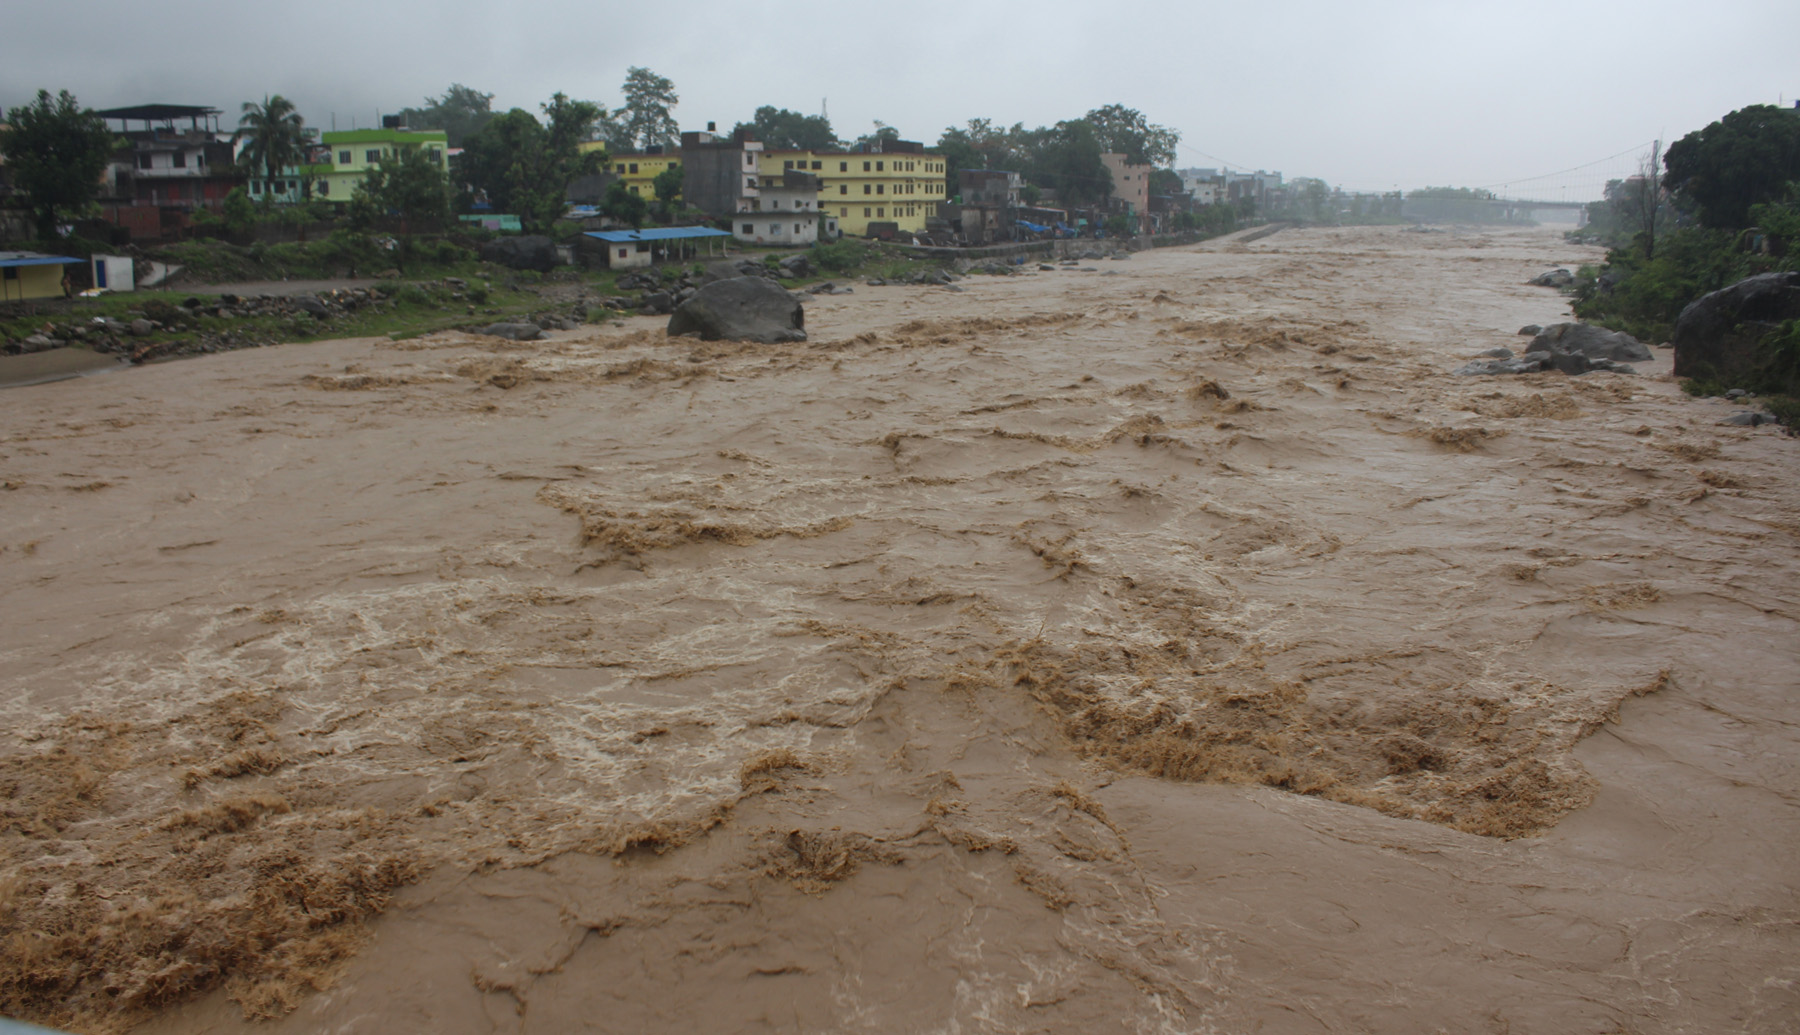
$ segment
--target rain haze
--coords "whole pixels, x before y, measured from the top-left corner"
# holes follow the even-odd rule
[[[0,0],[0,546],[0,1017],[86,1035],[563,1035],[567,1032],[1404,1035],[1795,1035],[1800,1001],[1800,0],[1606,3],[728,3]]]
[[[926,8],[853,2],[805,12],[706,0],[679,8],[550,0],[518,8],[474,2],[270,5],[178,0],[157,7],[105,0],[92,4],[9,4],[0,65],[0,105],[23,104],[40,88],[69,90],[95,109],[152,102],[216,105],[229,127],[243,102],[277,92],[295,102],[311,126],[361,127],[460,83],[494,94],[494,109],[536,108],[557,91],[615,106],[627,67],[645,66],[675,82],[683,129],[743,122],[762,104],[828,116],[842,139],[869,132],[875,119],[925,143],[971,118],[1043,126],[1116,102],[1182,134],[1177,165],[1264,168],[1365,192],[1432,185],[1495,186],[1591,163],[1702,127],[1732,109],[1800,95],[1800,5],[1777,0],[1709,5],[1702,16],[1688,3],[1514,5],[1451,3],[1134,4],[1124,8],[1064,0]],[[1591,175],[1537,184],[1592,195],[1629,155]]]

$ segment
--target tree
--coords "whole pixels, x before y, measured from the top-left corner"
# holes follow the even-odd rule
[[[757,109],[750,123],[739,123],[735,129],[749,131],[770,149],[796,149],[820,151],[836,148],[837,141],[829,120],[823,115],[813,116],[765,105]]]
[[[1750,206],[1782,199],[1789,181],[1800,179],[1800,110],[1756,104],[1734,111],[1699,131],[1690,133],[1669,146],[1665,159],[1668,186],[1685,206],[1694,209],[1702,225],[1708,228],[1737,229],[1747,226]]]
[[[81,109],[73,95],[63,89],[54,100],[46,90],[39,90],[34,104],[15,108],[5,114],[10,127],[0,132],[0,151],[4,153],[18,186],[25,192],[34,213],[41,239],[55,240],[60,219],[85,209],[99,194],[101,176],[118,145],[102,118],[89,109]]]
[[[1028,180],[1055,191],[1060,204],[1076,207],[1096,203],[1110,196],[1113,184],[1111,174],[1100,157],[1104,150],[1091,124],[1085,120],[1067,120],[1050,127],[1023,133],[1021,141],[1024,152],[1024,175]]]
[[[664,170],[655,177],[652,182],[654,194],[658,201],[668,207],[681,195],[684,181],[684,169],[677,165]]]
[[[457,163],[457,174],[472,190],[484,192],[496,211],[517,214],[528,232],[546,232],[566,210],[566,192],[571,179],[598,170],[608,157],[604,149],[582,153],[579,147],[600,115],[600,107],[590,102],[572,100],[560,92],[542,107],[549,125],[518,107],[498,116],[469,138]]]
[[[672,113],[679,101],[672,81],[643,67],[630,67],[622,89],[626,104],[613,113],[613,117],[622,121],[625,139],[643,148],[659,145],[673,147],[679,143],[679,126]]]
[[[233,138],[243,143],[237,158],[241,166],[253,172],[261,172],[266,185],[272,183],[285,167],[301,165],[311,134],[293,103],[279,94],[266,97],[263,103],[243,102],[239,128]]]
[[[893,127],[880,120],[873,120],[873,132],[861,136],[848,144],[848,148],[854,150],[870,150],[876,147],[881,142],[900,139],[899,131]]]
[[[1149,123],[1141,112],[1114,104],[1088,112],[1084,118],[1092,127],[1105,152],[1125,154],[1127,163],[1166,166],[1173,163],[1180,137],[1177,131]]]
[[[1171,169],[1159,168],[1152,171],[1150,175],[1149,192],[1154,195],[1176,195],[1184,193],[1184,184],[1180,175]]]
[[[423,108],[405,108],[401,113],[404,123],[411,128],[444,130],[447,135],[448,145],[453,148],[461,148],[467,139],[487,124],[496,114],[491,109],[492,93],[485,93],[458,83],[453,83],[441,98],[425,97]]]
[[[624,222],[628,222],[635,228],[641,228],[646,219],[648,207],[647,202],[638,194],[634,193],[621,181],[614,181],[609,187],[601,208],[602,213]]]
[[[357,188],[352,200],[352,211],[364,222],[372,212],[398,215],[402,222],[402,233],[411,234],[416,223],[434,227],[449,216],[447,182],[443,169],[431,150],[424,147],[399,148],[393,155],[382,157]]]

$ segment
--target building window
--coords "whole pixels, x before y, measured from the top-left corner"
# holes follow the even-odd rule
[[[871,216],[872,212],[871,207],[864,207],[864,217],[866,218]]]
[[[261,195],[263,192],[263,186],[260,181],[252,180],[249,185],[250,194],[255,195]]]
[[[137,155],[137,167],[141,169],[150,169],[153,167],[151,154],[145,154]]]
[[[795,163],[791,160],[785,160],[783,165],[784,170],[791,170]]]
[[[633,174],[638,173],[638,163],[630,163],[629,168],[629,172]]]
[[[864,172],[870,171],[871,167],[871,163],[869,161],[865,161],[862,163]]]
[[[872,185],[865,183],[863,186],[865,195],[871,194],[873,191]]]
[[[840,207],[840,216],[847,218],[849,215],[849,209],[846,207]]]
[[[639,185],[634,184],[630,186],[631,193],[636,194],[641,194]]]
[[[811,168],[814,170],[822,170],[823,165],[822,161],[815,160],[811,164]]]
[[[375,164],[380,160],[381,152],[377,149],[365,150],[365,163],[370,164]]]
[[[884,164],[882,161],[878,161],[874,164],[877,172],[883,171]]]
[[[878,207],[876,211],[877,218],[885,218],[885,209],[882,207]]]
[[[321,196],[328,196],[330,191],[330,184],[329,180],[322,180],[319,185],[319,189]]]
[[[626,172],[626,168],[624,164],[620,163],[615,168],[615,172],[622,175]]]
[[[883,194],[885,190],[885,184],[876,184],[876,194]]]
[[[848,172],[848,163],[841,161],[840,164],[840,172]]]
[[[175,168],[186,168],[186,152],[175,152],[172,156],[172,166]]]
[[[629,250],[625,248],[620,248],[618,251],[618,257],[622,259],[628,258],[629,254]]]
[[[839,186],[840,196],[848,193],[846,184],[840,184]]]
[[[741,233],[747,235],[754,235],[754,225],[749,223],[741,224]]]
[[[770,233],[773,235],[780,235],[782,232],[781,225],[772,223],[770,226]]]
[[[350,151],[346,150],[338,152],[338,165],[350,165],[352,160]]]

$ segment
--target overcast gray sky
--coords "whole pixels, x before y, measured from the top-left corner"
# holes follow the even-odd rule
[[[701,0],[672,4],[551,0],[514,4],[460,0],[311,0],[299,4],[210,0],[5,0],[0,26],[0,106],[27,102],[38,88],[67,89],[96,109],[150,102],[213,104],[234,124],[241,103],[275,92],[294,100],[312,126],[362,126],[458,82],[495,94],[495,108],[536,107],[556,91],[617,106],[626,68],[643,65],[675,81],[684,129],[746,121],[761,103],[817,114],[824,102],[839,136],[856,137],[879,119],[925,142],[974,116],[1040,126],[1118,102],[1182,133],[1180,165],[1258,167],[1364,190],[1444,184],[1486,186],[1551,173],[1694,130],[1738,107],[1800,96],[1800,1],[1756,0],[1520,3],[1285,0],[1279,3],[1064,0],[956,3],[885,0],[792,5]],[[1541,188],[1618,175],[1629,156],[1537,184]]]

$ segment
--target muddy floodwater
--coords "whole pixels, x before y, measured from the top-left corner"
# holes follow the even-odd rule
[[[0,1013],[96,1032],[1317,1032],[1692,1033],[1793,1031],[1800,1014],[1800,446],[1774,428],[1719,427],[1728,404],[1681,394],[1663,349],[1639,373],[1458,378],[1449,371],[1528,324],[1566,319],[1566,300],[1526,279],[1599,256],[1549,230],[1298,229],[937,287],[865,287],[808,303],[809,342],[766,346],[670,339],[647,317],[519,344],[459,334],[277,346],[0,394],[0,918]]]

